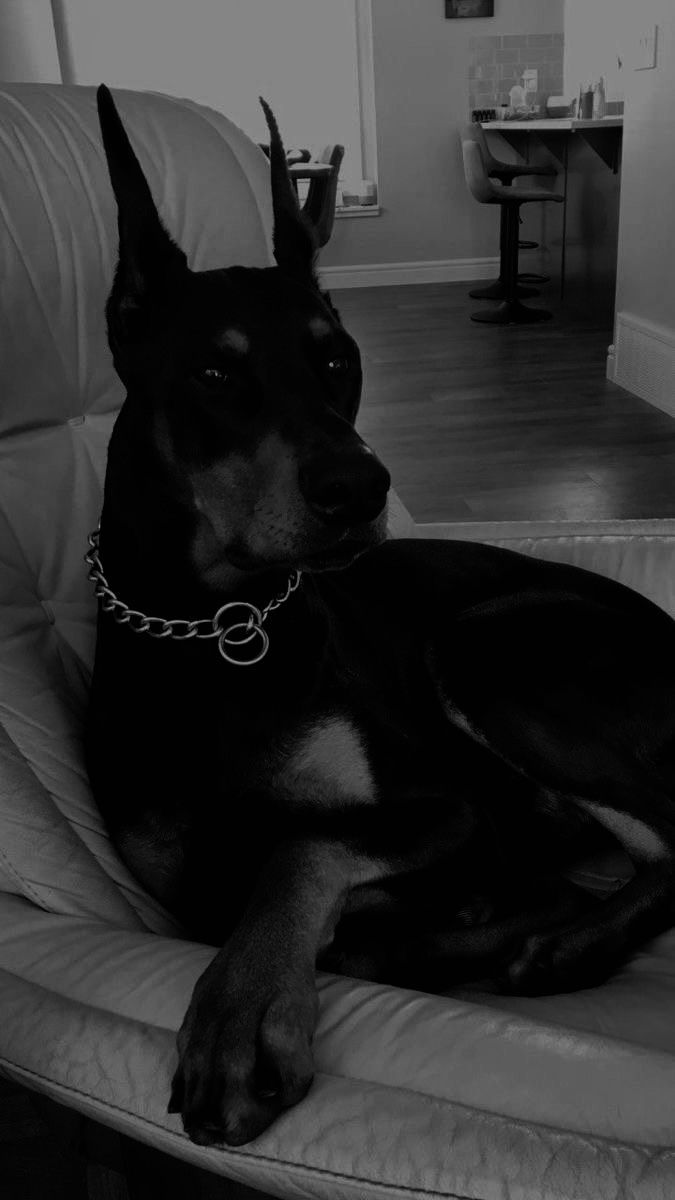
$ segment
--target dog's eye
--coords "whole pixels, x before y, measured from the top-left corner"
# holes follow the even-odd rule
[[[196,377],[199,382],[207,386],[216,386],[221,385],[227,381],[228,377],[228,373],[220,368],[216,367],[205,367],[196,372]]]
[[[344,374],[349,368],[349,361],[344,357],[335,357],[328,362],[328,368],[331,373],[336,374]]]

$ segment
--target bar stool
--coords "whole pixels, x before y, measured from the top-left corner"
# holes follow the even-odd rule
[[[478,322],[501,324],[539,322],[550,318],[552,314],[548,310],[530,308],[522,304],[518,295],[518,235],[520,207],[523,203],[536,202],[548,202],[563,203],[564,195],[536,187],[512,187],[489,177],[480,147],[474,139],[462,139],[462,149],[466,182],[474,198],[481,203],[501,205],[503,228],[502,245],[500,249],[501,274],[505,287],[504,300],[494,308],[471,314],[471,319]]]
[[[558,174],[554,166],[536,166],[528,164],[511,164],[496,158],[490,150],[486,136],[481,124],[477,122],[469,122],[464,126],[462,138],[476,141],[481,150],[488,177],[497,179],[506,186],[511,186],[514,179],[525,176],[550,176]],[[504,268],[504,258],[506,243],[506,210],[502,206],[500,226],[500,274],[498,279],[485,287],[474,289],[469,292],[469,297],[481,299],[505,299],[506,291]],[[517,277],[518,285],[517,295],[522,299],[539,295],[538,289],[521,285],[529,283],[543,284],[549,281],[549,276],[533,273],[519,273]],[[536,249],[539,244],[535,241],[518,239],[518,249]]]

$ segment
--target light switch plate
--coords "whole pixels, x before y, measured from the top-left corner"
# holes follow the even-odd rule
[[[635,58],[634,69],[639,70],[652,69],[656,67],[657,53],[657,26],[653,26],[641,36],[638,37],[635,48]]]

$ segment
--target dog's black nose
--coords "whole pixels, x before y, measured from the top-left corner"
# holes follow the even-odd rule
[[[351,525],[375,519],[384,508],[391,481],[389,472],[369,450],[364,448],[348,458],[335,459],[326,457],[318,458],[303,467],[300,472],[300,487],[305,500],[316,515],[326,522],[333,524]]]

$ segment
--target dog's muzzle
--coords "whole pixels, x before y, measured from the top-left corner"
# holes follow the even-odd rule
[[[365,524],[375,520],[385,507],[388,492],[391,485],[391,478],[388,471],[367,447],[363,446],[350,455],[337,458],[328,455],[315,458],[301,469],[299,479],[301,493],[311,511],[323,522],[333,527],[338,526],[348,527]]]

